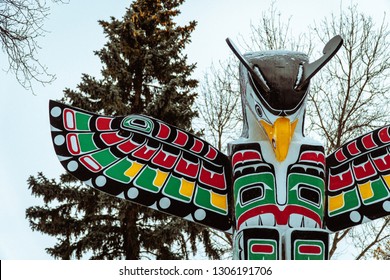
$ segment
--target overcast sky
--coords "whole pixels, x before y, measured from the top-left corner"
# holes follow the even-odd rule
[[[32,197],[26,182],[29,176],[41,171],[49,178],[57,178],[64,170],[55,156],[51,141],[48,113],[48,100],[62,98],[64,88],[74,89],[81,79],[81,74],[99,75],[101,67],[99,59],[92,52],[101,49],[105,42],[102,30],[97,21],[101,19],[107,20],[111,15],[121,19],[130,2],[123,0],[70,0],[68,5],[60,5],[52,4],[51,14],[44,27],[51,33],[38,40],[42,48],[39,54],[40,59],[57,78],[53,83],[44,87],[35,85],[36,96],[20,87],[13,74],[3,71],[7,68],[5,55],[0,52],[0,92],[2,99],[0,103],[0,126],[1,130],[0,145],[0,259],[51,259],[44,249],[55,244],[55,239],[36,232],[32,232],[25,217],[25,209],[42,203],[40,199]],[[225,59],[231,53],[225,42],[226,36],[235,39],[240,37],[249,38],[249,24],[259,22],[261,14],[269,8],[271,0],[188,0],[181,8],[182,13],[177,20],[182,25],[191,20],[198,20],[198,25],[192,36],[192,42],[186,50],[190,62],[196,62],[198,66],[194,76],[200,80],[205,70],[214,62]],[[314,1],[310,0],[278,0],[276,5],[285,20],[291,16],[291,24],[294,35],[306,30],[308,26],[333,12],[338,14],[341,0]],[[381,22],[384,12],[390,12],[390,0],[359,0],[359,9],[374,17],[377,24]],[[344,1],[341,7],[346,7],[351,1]]]

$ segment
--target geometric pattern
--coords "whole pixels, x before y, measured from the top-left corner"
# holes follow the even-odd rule
[[[322,228],[325,204],[325,158],[322,146],[302,145],[296,162],[289,165],[285,173],[276,174],[275,167],[264,159],[260,143],[256,142],[232,145],[233,192],[236,226],[237,231],[244,227],[263,226],[270,227],[274,226],[287,227],[299,227]]]
[[[295,260],[327,260],[329,256],[328,255],[329,232],[319,229],[314,230],[312,229],[293,229],[288,231],[286,235],[286,259]]]
[[[326,161],[327,171],[327,195],[328,205],[326,213],[326,225],[328,229],[334,232],[382,217],[390,214],[390,139],[389,126],[385,126],[361,136],[344,144],[343,146],[327,157]]]
[[[52,130],[52,137],[56,153],[61,163],[68,172],[87,184],[99,190],[114,196],[124,199],[170,214],[211,227],[221,230],[231,232],[232,228],[231,212],[228,206],[230,200],[231,174],[230,162],[228,158],[209,144],[199,138],[177,128],[153,118],[141,115],[132,115],[125,117],[108,117],[95,114],[54,101],[50,101],[50,119]]]

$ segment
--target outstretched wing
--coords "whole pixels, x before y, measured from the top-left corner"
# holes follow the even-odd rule
[[[334,232],[382,217],[390,214],[390,126],[386,126],[361,136],[345,144],[326,159],[327,173],[327,208],[325,222],[328,229]]]
[[[170,214],[211,227],[228,232],[232,230],[231,212],[229,208],[231,181],[231,170],[229,158],[201,139],[170,125],[143,115],[132,115],[125,117],[108,117],[95,114],[54,101],[50,101],[50,120],[52,128],[52,138],[55,150],[60,161],[66,170],[85,183],[103,192]]]

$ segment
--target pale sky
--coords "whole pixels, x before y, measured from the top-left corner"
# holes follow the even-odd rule
[[[105,40],[102,30],[97,21],[101,19],[108,20],[111,15],[121,19],[130,2],[123,0],[86,0],[80,1],[70,0],[68,5],[60,5],[52,4],[51,14],[44,27],[50,32],[44,38],[40,38],[39,42],[42,48],[39,53],[40,59],[57,78],[53,83],[44,87],[35,85],[36,96],[26,91],[17,83],[13,74],[2,71],[7,68],[5,55],[0,52],[0,93],[3,99],[0,104],[0,126],[2,131],[0,139],[0,259],[51,259],[44,249],[55,244],[55,239],[37,232],[32,232],[25,217],[26,208],[41,204],[42,200],[32,197],[26,182],[29,176],[41,171],[49,178],[56,178],[65,171],[59,163],[52,147],[48,114],[48,99],[60,99],[63,95],[62,91],[66,88],[74,89],[81,80],[81,74],[86,73],[94,76],[99,75],[101,67],[100,61],[92,52],[103,47]],[[271,0],[188,0],[181,8],[182,13],[178,18],[179,24],[184,24],[191,20],[198,20],[198,25],[192,36],[192,42],[186,50],[190,62],[196,62],[198,67],[193,77],[201,79],[205,70],[214,62],[225,59],[231,54],[225,42],[226,36],[236,40],[241,35],[245,38],[249,38],[249,24],[259,22],[262,12],[269,8]],[[296,34],[306,30],[308,26],[333,12],[338,14],[341,1],[337,0],[316,1],[312,0],[277,0],[276,6],[281,12],[284,19],[291,17],[292,31]],[[385,12],[390,12],[390,0],[358,0],[360,10],[374,17],[379,25]],[[351,1],[344,1],[341,7],[346,7]]]

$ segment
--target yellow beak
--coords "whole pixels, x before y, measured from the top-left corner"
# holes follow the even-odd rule
[[[285,117],[279,117],[273,125],[270,124],[262,120],[260,122],[266,133],[269,139],[275,154],[277,160],[280,162],[284,161],[287,156],[292,137],[298,121],[298,119],[291,123],[289,119]]]

